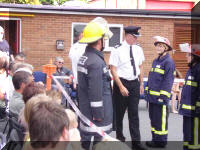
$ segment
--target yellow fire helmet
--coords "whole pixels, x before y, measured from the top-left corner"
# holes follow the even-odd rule
[[[103,37],[106,39],[108,39],[112,37],[112,33],[109,29],[108,24],[107,26],[107,21],[101,17],[98,17],[94,19],[87,24],[83,31],[83,36],[79,42],[82,43],[91,43],[95,42]]]

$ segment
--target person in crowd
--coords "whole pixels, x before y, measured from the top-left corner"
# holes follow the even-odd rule
[[[105,38],[110,38],[109,30],[107,26],[107,21],[99,16],[87,24],[83,31],[83,36],[79,42],[82,43],[87,43],[88,45],[85,50],[85,53],[80,57],[77,68],[78,72],[78,89],[79,107],[81,112],[93,123],[99,127],[99,129],[109,134],[112,130],[112,123],[113,119],[112,114],[113,114],[111,88],[110,83],[111,79],[108,72],[108,69],[104,60],[104,57],[102,52],[104,48],[105,44]],[[82,146],[85,150],[89,150],[90,145],[92,136],[94,136],[94,141],[93,145],[100,141],[101,141],[102,137],[98,134],[97,134],[95,130],[91,128],[87,125],[84,122],[80,121],[80,130],[81,134]],[[104,24],[99,22],[104,22]]]
[[[183,134],[184,146],[184,150],[192,150],[194,149],[199,150],[200,148],[200,137],[199,139],[200,131],[200,121],[199,123],[200,117],[200,44],[194,44],[191,46],[187,43],[183,44],[180,44],[180,47],[181,51],[186,53],[186,56],[189,68],[186,74],[185,81],[185,83],[183,87],[182,92],[180,104],[179,114],[183,116]]]
[[[178,104],[180,104],[181,93],[182,87],[182,83],[180,82],[174,82],[172,87],[172,91],[171,104],[171,109],[172,113],[178,113],[177,109],[176,111],[175,102],[177,98],[178,100]],[[182,76],[180,72],[176,69],[175,74],[175,78],[178,79],[182,79]]]
[[[140,94],[144,93],[143,74],[143,63],[145,59],[142,48],[137,44],[137,40],[140,35],[139,31],[142,27],[133,26],[129,26],[124,28],[125,32],[125,38],[124,42],[120,45],[116,47],[116,49],[112,51],[109,62],[111,70],[112,75],[114,79],[113,92],[113,100],[115,105],[116,125],[116,135],[117,139],[124,142],[125,138],[123,134],[123,120],[126,109],[128,108],[129,127],[131,136],[132,144],[132,149],[144,150],[145,148],[141,145],[140,140],[141,140],[139,126],[138,106],[139,102]]]
[[[67,114],[62,106],[52,101],[45,101],[39,102],[31,108],[30,113],[28,124],[29,133],[30,135],[30,143],[33,148],[34,149],[47,150],[45,149],[58,150],[66,150],[68,144],[69,138],[69,120]]]
[[[78,85],[77,76],[77,66],[79,58],[82,56],[85,51],[85,49],[87,45],[88,44],[79,43],[79,41],[82,37],[83,36],[82,34],[82,30],[79,34],[78,39],[78,41],[72,45],[71,49],[70,47],[69,56],[70,60],[71,58],[72,66],[72,70],[74,77],[73,81],[74,85],[73,84],[75,90],[76,88],[77,90],[77,83]]]
[[[69,136],[71,148],[74,150],[79,150],[81,149],[81,145],[80,141],[81,139],[79,130],[77,129],[78,127],[78,123],[76,114],[71,110],[69,109],[67,109],[65,110],[68,116],[69,120]],[[68,147],[69,149],[69,146]]]
[[[28,100],[32,98],[34,96],[40,94],[45,94],[46,90],[45,87],[40,84],[36,82],[32,82],[28,84],[27,84],[24,89],[22,93],[22,98],[24,102],[24,104],[26,104]],[[19,115],[18,122],[24,127],[26,128],[24,129],[28,129],[28,126],[26,120],[25,122],[24,113],[24,107],[23,107],[20,112]]]
[[[3,27],[1,25],[0,28],[0,51],[5,52],[6,53],[9,60],[13,61],[14,59],[13,55],[8,43],[4,38],[5,31]]]
[[[15,62],[19,62],[24,63],[26,58],[26,55],[22,52],[18,53],[15,57]]]
[[[22,96],[22,94],[25,88],[25,86],[31,82],[33,82],[33,77],[31,73],[30,72],[22,71],[17,71],[14,75],[12,79],[15,90],[11,99],[10,98],[9,111],[10,111],[15,114],[18,115],[19,115],[19,114],[21,110],[24,106],[24,102]]]
[[[64,64],[64,59],[61,57],[56,57],[56,59],[55,64],[57,68],[56,69],[56,73],[52,74],[55,76],[67,76],[70,78],[66,81],[65,79],[58,79],[58,80],[68,93],[68,94],[70,93],[69,88],[70,90],[70,85],[72,85],[73,74],[72,73],[70,70],[63,66]],[[65,99],[64,95],[62,95],[62,104],[64,107],[68,107],[67,104],[66,97]],[[57,89],[56,83],[53,80],[52,84],[52,88],[54,89]]]
[[[8,60],[6,54],[4,52],[0,51],[0,118],[4,118],[6,115],[6,109],[8,106],[8,101],[10,92],[9,91],[10,87],[9,86],[8,69],[8,63],[9,65]]]
[[[172,48],[168,39],[164,37],[158,36],[154,36],[155,40],[154,45],[158,56],[157,57],[153,62],[151,71],[149,72],[148,81],[148,86],[146,87],[147,95],[147,100],[149,103],[149,117],[151,122],[152,140],[153,141],[147,141],[146,144],[148,147],[157,148],[162,148],[166,147],[167,143],[168,135],[168,119],[169,113],[168,109],[169,105],[169,101],[171,96],[171,91],[174,80],[175,64],[170,55],[168,52],[172,50]]]

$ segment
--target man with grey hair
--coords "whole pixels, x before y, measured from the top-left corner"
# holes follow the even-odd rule
[[[66,90],[66,92],[69,87],[69,85],[72,85],[72,81],[73,75],[71,71],[62,65],[64,65],[64,59],[61,57],[59,56],[57,57],[56,58],[55,64],[57,68],[56,69],[56,73],[52,74],[55,76],[69,76],[69,79],[67,81],[63,79],[58,79],[58,80],[61,84]],[[65,100],[64,96],[62,96],[62,100],[61,104],[64,106],[66,106],[67,102],[66,104],[66,98]],[[52,82],[52,88],[57,88],[56,83],[54,82]]]

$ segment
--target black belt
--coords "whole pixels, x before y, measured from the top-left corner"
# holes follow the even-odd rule
[[[128,83],[133,82],[138,82],[139,81],[137,77],[135,80],[127,80],[123,78],[120,77],[120,80],[126,82],[130,82]]]

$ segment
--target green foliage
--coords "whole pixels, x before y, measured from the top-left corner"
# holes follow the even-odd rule
[[[28,4],[39,5],[40,4],[39,0],[0,0],[0,2],[5,3],[10,3],[23,4]]]

